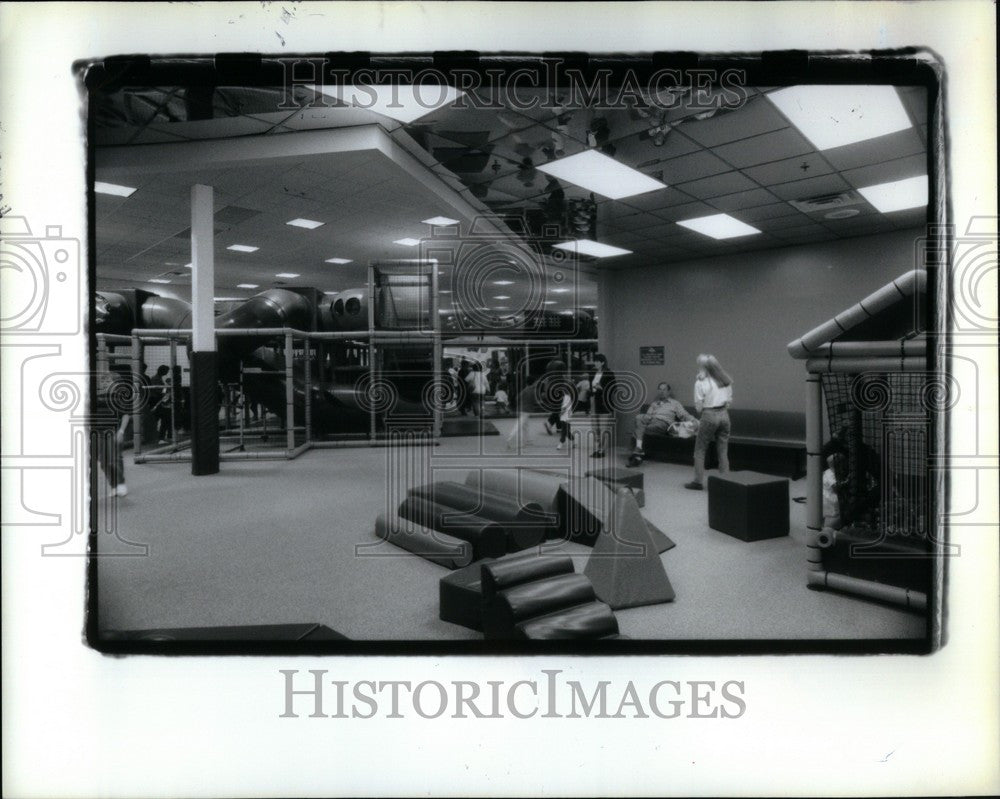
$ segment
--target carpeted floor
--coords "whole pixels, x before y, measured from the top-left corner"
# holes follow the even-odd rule
[[[398,464],[383,447],[310,451],[291,462],[225,462],[219,475],[195,478],[186,463],[135,466],[126,458],[129,494],[118,502],[117,536],[151,545],[148,557],[99,557],[98,618],[101,629],[321,622],[354,639],[404,640],[477,638],[478,633],[438,620],[438,581],[448,570],[374,539],[374,519],[386,504],[387,482],[398,472]],[[618,611],[621,632],[643,639],[806,639],[921,638],[926,633],[922,616],[839,594],[806,589],[804,504],[790,503],[792,535],[748,544],[707,527],[707,493],[683,490],[690,468],[650,461],[645,465],[646,505],[643,513],[673,539],[677,546],[660,556],[677,595],[672,603]],[[544,434],[540,420],[531,422],[532,440],[517,454],[507,453],[502,436],[443,439],[431,456],[435,479],[462,479],[469,468],[492,463],[567,468],[567,454],[554,451],[556,440]],[[581,572],[590,550],[580,544],[562,544]],[[128,552],[114,536],[106,535],[101,553]],[[791,485],[791,497],[805,494],[804,480]],[[506,435],[513,422],[497,419],[493,423]]]

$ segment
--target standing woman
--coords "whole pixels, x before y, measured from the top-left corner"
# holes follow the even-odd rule
[[[714,355],[699,355],[697,362],[700,369],[695,382],[694,395],[695,407],[701,418],[695,445],[694,462],[695,476],[693,481],[685,484],[685,489],[704,490],[704,463],[708,445],[713,439],[716,443],[720,474],[729,472],[728,447],[731,426],[728,409],[732,401],[732,379],[723,369]]]
[[[611,396],[615,378],[614,372],[608,368],[607,359],[603,354],[599,353],[594,356],[594,367],[589,379],[590,387],[592,412],[597,417],[603,417],[597,424],[597,447],[590,457],[595,458],[601,458],[605,456],[605,438],[600,421],[608,422],[609,416],[613,425],[613,409],[609,401]]]

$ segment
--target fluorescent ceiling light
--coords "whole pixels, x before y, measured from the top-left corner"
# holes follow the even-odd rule
[[[499,286],[513,285],[514,281],[508,280],[495,280],[492,284]]]
[[[339,294],[341,292],[333,291],[323,291],[324,295],[329,295],[331,296]]]
[[[227,247],[228,250],[247,253],[251,253],[256,251],[260,248],[254,246],[238,244],[234,244]]]
[[[580,239],[554,244],[554,247],[578,253],[584,255],[600,258],[631,254],[631,250],[619,248],[585,239]]]
[[[875,138],[911,127],[911,122],[894,87],[881,85],[808,85],[790,87],[769,93],[768,98],[810,141],[820,151]]]
[[[240,283],[242,284],[237,284],[237,288],[250,289],[254,289],[259,287],[259,284]]]
[[[324,225],[325,223],[314,220],[301,218],[297,218],[286,222],[286,224],[292,226],[300,227],[308,229],[315,229]]]
[[[926,175],[914,177],[859,189],[859,193],[880,212],[885,213],[925,206],[928,202],[928,179]]]
[[[563,287],[561,288],[555,288],[550,291],[553,293],[567,293],[571,290],[568,288]]]
[[[716,214],[677,222],[677,224],[716,239],[725,239],[761,233],[760,230],[742,222],[727,214]]]
[[[394,241],[394,243],[406,246],[415,246],[420,244],[421,240],[412,238],[402,238]]]
[[[325,263],[328,263],[340,265],[349,263],[353,262],[350,260],[352,259],[336,258],[325,259]]]
[[[94,185],[94,189],[96,193],[106,194],[124,197],[128,197],[136,191],[136,188],[111,183],[96,181]]]
[[[556,304],[556,302],[552,300],[547,300],[542,304],[547,305],[552,305]]]
[[[282,278],[286,278],[290,279],[292,278],[296,278],[300,276],[298,273],[276,273],[274,277]]]
[[[492,299],[499,300],[506,300],[510,299],[510,295],[495,295]]]
[[[588,150],[583,152],[538,166],[539,170],[557,178],[595,192],[611,199],[620,199],[646,193],[652,191],[667,188],[666,184],[654,179],[595,150]]]
[[[435,226],[450,226],[459,224],[459,221],[442,216],[438,216],[423,220],[423,223]]]
[[[316,85],[315,89],[346,104],[371,111],[404,123],[410,123],[431,112],[452,103],[464,93],[450,86],[434,84],[422,85],[400,85]]]
[[[442,289],[438,291],[440,292],[438,293],[445,294],[451,294],[452,292],[452,290]]]
[[[168,284],[171,282],[169,279],[157,278],[150,278],[147,282],[151,283],[164,284]]]

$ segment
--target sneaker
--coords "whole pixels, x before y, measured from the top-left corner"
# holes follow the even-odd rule
[[[595,452],[591,454],[591,458],[602,458],[606,455],[605,454],[603,450],[596,450]]]
[[[635,468],[641,466],[644,460],[638,454],[634,454],[629,457],[626,466],[629,468]]]
[[[692,482],[685,483],[684,486],[687,489],[700,491],[705,489],[701,483],[694,481],[690,481]]]
[[[128,494],[128,490],[126,484],[122,483],[112,490],[113,495],[120,497],[124,497]]]
[[[560,451],[564,449],[564,444],[561,442],[557,444],[556,449]]]

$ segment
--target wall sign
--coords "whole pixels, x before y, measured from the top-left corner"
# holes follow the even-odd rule
[[[640,365],[664,365],[665,361],[665,346],[640,346],[639,351],[639,359]]]

